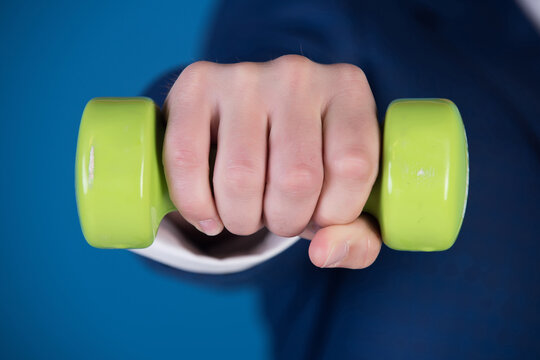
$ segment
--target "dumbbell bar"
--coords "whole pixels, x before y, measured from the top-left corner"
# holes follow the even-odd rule
[[[468,187],[468,152],[465,132],[459,111],[452,101],[444,99],[398,99],[389,104],[385,118],[380,172],[364,209],[378,219],[384,243],[392,249],[415,251],[439,251],[449,249],[456,240],[465,212]],[[76,194],[79,216],[83,234],[90,245],[100,248],[143,248],[152,245],[161,221],[166,214],[176,210],[169,197],[161,159],[165,123],[157,106],[148,97],[128,98],[94,98],[86,105],[80,125],[76,159]]]

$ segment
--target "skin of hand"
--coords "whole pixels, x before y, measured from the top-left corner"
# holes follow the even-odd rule
[[[217,64],[203,61],[194,63],[185,68],[171,89],[164,104],[164,112],[168,123],[164,140],[163,161],[170,195],[182,218],[206,235],[215,236],[225,229],[232,235],[252,235],[264,227],[277,235],[287,237],[299,235],[311,240],[309,255],[313,264],[320,267],[365,268],[374,262],[381,248],[381,238],[376,224],[370,216],[361,213],[378,173],[380,145],[380,134],[376,116],[376,105],[368,82],[362,70],[351,64],[321,65],[299,55],[285,55],[269,62],[253,63]],[[209,159],[211,144],[218,144],[212,175]]]

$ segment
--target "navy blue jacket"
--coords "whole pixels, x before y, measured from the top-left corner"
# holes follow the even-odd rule
[[[540,35],[513,1],[476,2],[468,0],[439,1],[426,0],[320,1],[226,1],[217,9],[202,59],[219,62],[266,61],[284,54],[301,54],[320,63],[348,62],[360,66],[366,73],[378,106],[380,120],[390,100],[403,97],[442,97],[452,99],[460,109],[468,135],[470,158],[470,185],[468,206],[461,233],[452,250],[438,253],[399,252],[384,248],[376,262],[366,270],[316,269],[307,256],[308,241],[301,241],[277,257],[243,273],[224,276],[201,276],[168,269],[181,277],[222,285],[251,282],[261,292],[267,319],[273,332],[274,356],[279,359],[453,359],[540,358],[540,238],[538,234],[540,187],[539,135],[540,131]],[[177,73],[166,75],[150,87],[146,94],[161,103]]]

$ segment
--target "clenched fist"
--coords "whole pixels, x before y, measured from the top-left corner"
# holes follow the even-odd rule
[[[313,264],[322,267],[362,268],[370,265],[378,255],[381,245],[380,235],[370,216],[360,215],[378,173],[380,135],[376,115],[376,106],[366,77],[358,67],[348,64],[321,65],[297,55],[287,55],[265,63],[218,64],[207,62],[196,62],[185,68],[170,91],[164,105],[167,122],[163,156],[166,176],[171,198],[184,219],[207,235],[217,235],[225,228],[235,235],[250,235],[265,227],[279,236],[300,236],[312,239],[309,254]],[[218,144],[212,180],[210,176],[209,156],[211,144]]]

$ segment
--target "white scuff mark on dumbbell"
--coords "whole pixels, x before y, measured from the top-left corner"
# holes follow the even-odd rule
[[[435,176],[435,168],[420,168],[416,173],[417,177],[431,178]]]
[[[445,174],[444,179],[445,179],[444,190],[444,200],[447,201],[448,199],[449,191],[450,173],[450,162],[448,162],[445,170]]]
[[[95,167],[94,160],[94,146],[91,146],[90,151],[89,157],[88,172],[88,186],[91,186],[93,182],[94,176],[94,171]]]

